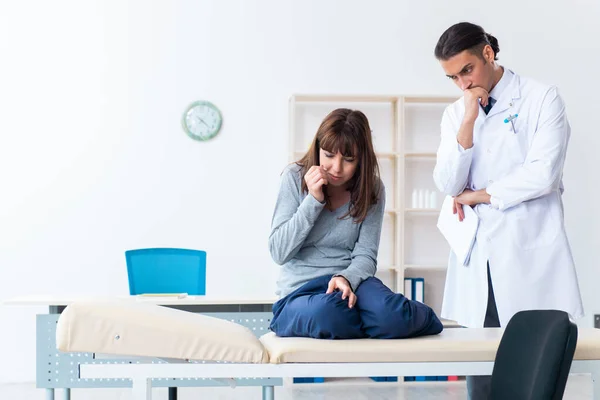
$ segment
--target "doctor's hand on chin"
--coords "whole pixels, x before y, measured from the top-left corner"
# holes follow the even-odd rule
[[[473,207],[478,204],[489,204],[491,196],[487,193],[485,189],[478,190],[474,191],[470,189],[465,189],[462,193],[454,198],[453,213],[458,215],[459,221],[462,221],[464,218],[464,212],[462,206],[465,205]]]

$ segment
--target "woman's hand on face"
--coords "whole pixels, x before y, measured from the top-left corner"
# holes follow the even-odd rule
[[[327,173],[325,168],[321,166],[312,166],[305,175],[304,178],[308,188],[309,193],[318,201],[322,203],[324,202],[324,195],[322,187],[328,183],[327,178]]]
[[[340,276],[334,276],[329,282],[328,288],[326,294],[334,293],[332,292],[337,291],[342,291],[342,299],[344,300],[348,297],[348,304],[349,308],[353,308],[356,302],[356,296],[353,292],[349,283],[344,277]]]

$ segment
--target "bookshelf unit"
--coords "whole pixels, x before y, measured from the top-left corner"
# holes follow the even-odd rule
[[[443,111],[446,106],[458,99],[450,97],[388,95],[336,95],[296,94],[289,98],[289,163],[298,160],[307,150],[321,122],[330,111],[342,107],[361,110],[367,117],[372,131],[373,143],[378,160],[381,176],[386,188],[386,207],[379,250],[377,276],[395,292],[404,292],[404,277],[419,277],[425,279],[425,302],[440,316],[449,247],[436,226],[438,214],[444,197],[435,187],[432,176],[440,134],[439,128]]]

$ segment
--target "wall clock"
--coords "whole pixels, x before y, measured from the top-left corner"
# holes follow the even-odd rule
[[[218,134],[221,128],[222,122],[222,116],[220,110],[213,104],[207,101],[196,101],[189,105],[186,109],[182,117],[182,126],[187,135],[196,140],[203,141],[209,140]]]

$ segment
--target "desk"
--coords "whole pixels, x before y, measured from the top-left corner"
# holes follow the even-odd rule
[[[116,357],[107,355],[83,353],[66,354],[56,350],[56,325],[60,313],[71,303],[83,300],[98,300],[109,299],[114,300],[115,296],[97,297],[25,296],[11,299],[2,304],[13,306],[48,306],[48,314],[40,314],[36,316],[36,387],[46,389],[46,400],[55,400],[55,389],[63,389],[63,400],[70,400],[70,390],[74,388],[103,388],[132,387],[132,380],[122,378],[108,379],[80,378],[80,365],[109,364],[127,364],[136,363],[167,364],[166,360]],[[243,299],[221,298],[205,296],[189,296],[182,299],[151,297],[141,299],[137,296],[116,296],[126,301],[150,303],[213,316],[218,318],[227,319],[247,327],[253,331],[257,337],[267,333],[272,315],[272,306],[277,298]],[[225,386],[226,383],[210,379],[196,378],[186,378],[184,379],[157,379],[151,384],[155,387],[182,387]],[[270,379],[242,379],[237,381],[238,385],[247,386],[282,385],[282,379],[278,378]]]

